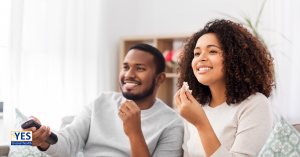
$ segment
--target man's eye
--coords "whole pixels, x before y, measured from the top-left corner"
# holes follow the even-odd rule
[[[130,68],[128,67],[123,67],[123,69],[127,70],[128,69]]]
[[[198,56],[202,53],[197,52],[199,53],[195,53],[194,56]]]
[[[146,70],[143,68],[137,68],[137,70]]]

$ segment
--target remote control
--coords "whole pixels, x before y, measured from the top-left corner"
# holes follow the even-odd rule
[[[29,120],[25,122],[20,126],[24,129],[26,129],[32,127],[36,127],[36,129],[38,129],[42,126],[40,124],[35,121],[31,119],[32,120]],[[50,136],[44,141],[51,145],[55,144],[58,140],[57,135],[52,132],[51,132]]]

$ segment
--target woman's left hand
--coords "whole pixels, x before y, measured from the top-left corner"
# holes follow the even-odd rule
[[[176,103],[178,107],[179,114],[190,123],[194,125],[195,126],[201,126],[201,118],[205,113],[201,106],[197,101],[192,95],[188,89],[186,91],[186,87],[184,84],[183,87],[175,94],[174,98]]]

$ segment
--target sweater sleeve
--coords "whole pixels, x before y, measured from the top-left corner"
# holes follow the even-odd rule
[[[165,156],[172,157],[182,157],[182,148],[181,148],[183,141],[183,135],[184,133],[183,124],[184,126],[182,118],[178,118],[172,125],[169,129],[165,130],[161,136],[158,142],[152,157],[167,157]]]
[[[184,142],[182,146],[184,153],[184,157],[190,157],[188,152],[187,143],[187,142],[190,138],[190,133],[188,129],[188,124],[186,120],[184,122]]]
[[[229,151],[222,145],[218,148],[216,152],[211,157],[246,157],[244,156],[251,157],[257,157],[260,151],[266,142],[269,136],[272,131],[272,114],[270,106],[267,99],[256,99],[244,107],[241,111],[238,116],[238,126],[234,142]]]
[[[91,120],[91,109],[90,109],[93,104],[84,107],[78,116],[75,117],[73,122],[69,125],[56,133],[58,138],[58,142],[55,144],[50,146],[47,150],[42,153],[44,153],[51,156],[58,157],[75,156],[78,151],[82,149],[84,147],[88,137],[89,133],[90,126]]]

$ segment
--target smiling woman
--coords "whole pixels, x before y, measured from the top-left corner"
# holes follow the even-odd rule
[[[273,75],[271,68],[273,58],[260,41],[253,36],[249,31],[240,24],[227,20],[216,20],[207,23],[205,27],[191,36],[185,45],[183,53],[180,58],[179,67],[180,76],[178,80],[178,86],[179,90],[174,97],[180,114],[185,120],[185,131],[183,148],[185,157],[194,156],[216,156],[236,157],[249,156],[253,157],[258,155],[272,130],[272,112],[267,97],[269,97],[274,84]],[[190,87],[193,93],[188,92]],[[188,82],[189,87],[184,82]]]

